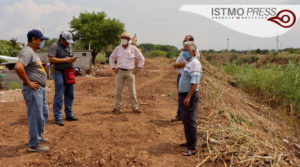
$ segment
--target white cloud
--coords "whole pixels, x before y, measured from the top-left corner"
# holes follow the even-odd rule
[[[299,3],[298,0],[283,0],[274,2],[270,0],[225,0],[221,2],[217,0],[138,0],[51,0],[0,0],[0,39],[10,39],[14,36],[23,42],[27,41],[26,34],[30,29],[37,28],[41,30],[44,28],[45,35],[53,38],[57,38],[60,32],[69,29],[69,23],[74,15],[77,18],[80,12],[104,10],[110,17],[114,17],[125,23],[126,29],[133,34],[138,34],[138,43],[153,42],[153,43],[170,44],[181,47],[183,38],[186,34],[190,34],[194,35],[200,49],[222,49],[226,47],[226,39],[229,38],[231,39],[230,47],[237,49],[246,49],[250,46],[253,48],[275,48],[275,38],[267,39],[251,37],[236,32],[226,28],[208,20],[208,19],[191,14],[178,11],[179,7],[184,4],[220,3],[224,4],[243,3],[241,4],[250,3],[264,4],[275,3]],[[299,47],[300,45],[298,38],[300,31],[300,21],[295,28],[288,33],[279,38],[284,47]]]
[[[26,33],[31,29],[36,28],[41,30],[44,29],[45,35],[52,37],[57,37],[60,32],[69,28],[68,24],[72,17],[73,16],[77,16],[81,11],[85,11],[84,6],[79,5],[74,3],[72,4],[67,4],[59,0],[54,0],[47,3],[37,3],[32,0],[24,0],[17,2],[9,4],[10,5],[0,7],[0,18],[1,22],[0,27],[0,31],[6,33],[0,33],[0,38],[5,39],[9,39],[15,37],[24,42],[26,41]]]

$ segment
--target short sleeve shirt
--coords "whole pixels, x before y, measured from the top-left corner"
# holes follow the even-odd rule
[[[42,64],[40,57],[36,54],[32,48],[28,46],[25,46],[21,51],[18,58],[18,62],[20,62],[23,64],[24,64],[26,74],[28,78],[31,82],[38,82],[41,86],[45,87],[47,82],[47,75],[45,69]]]
[[[190,60],[189,60],[183,70],[183,72],[180,79],[179,84],[179,88],[178,86],[179,93],[188,93],[190,89],[191,84],[197,84],[196,92],[197,91],[199,90],[198,85],[199,85],[202,74],[202,67],[201,63],[197,60],[198,59],[194,57]]]
[[[186,62],[186,61],[183,56],[183,54],[182,56],[183,52],[181,52],[178,57],[176,61],[176,63],[179,63]],[[196,57],[195,55],[196,59],[198,59],[200,62],[200,52],[198,49],[196,52]],[[183,71],[183,68],[178,68],[177,71],[177,73],[181,75]]]
[[[61,45],[59,41],[57,42],[52,44],[49,49],[48,54],[49,57],[64,58],[69,57],[73,57],[74,55],[71,46],[65,47]],[[62,71],[67,68],[73,68],[73,64],[67,63],[61,63],[59,64],[54,64],[54,66],[55,70]]]

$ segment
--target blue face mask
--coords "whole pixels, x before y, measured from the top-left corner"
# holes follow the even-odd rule
[[[40,44],[39,48],[41,49],[44,48],[45,42],[46,41],[42,41]]]
[[[190,55],[188,51],[183,51],[183,56],[186,60],[190,58]]]

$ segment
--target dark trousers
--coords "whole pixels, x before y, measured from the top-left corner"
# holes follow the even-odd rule
[[[179,91],[178,93],[178,103],[177,116],[180,117],[181,117],[181,104],[179,100]],[[181,76],[179,73],[177,76],[177,88],[178,90],[179,83]]]
[[[192,150],[196,149],[197,137],[197,110],[198,106],[199,96],[198,92],[195,92],[192,96],[188,107],[185,107],[183,103],[188,93],[180,93],[179,96],[179,100],[181,104],[181,117],[183,122],[185,134],[187,142],[187,148],[191,150]]]

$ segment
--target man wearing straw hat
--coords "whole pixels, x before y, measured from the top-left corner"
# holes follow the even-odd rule
[[[121,45],[115,48],[111,55],[109,59],[110,68],[115,72],[116,76],[116,96],[115,107],[113,111],[115,113],[119,113],[121,112],[122,102],[122,94],[125,83],[126,81],[127,83],[132,107],[132,111],[135,113],[141,113],[142,111],[138,109],[138,105],[136,96],[135,81],[135,76],[140,70],[144,65],[145,59],[141,52],[139,51],[137,47],[134,46],[129,44],[129,42],[131,38],[130,34],[127,32],[123,32],[121,36]],[[137,68],[136,65],[136,59],[138,62]]]

